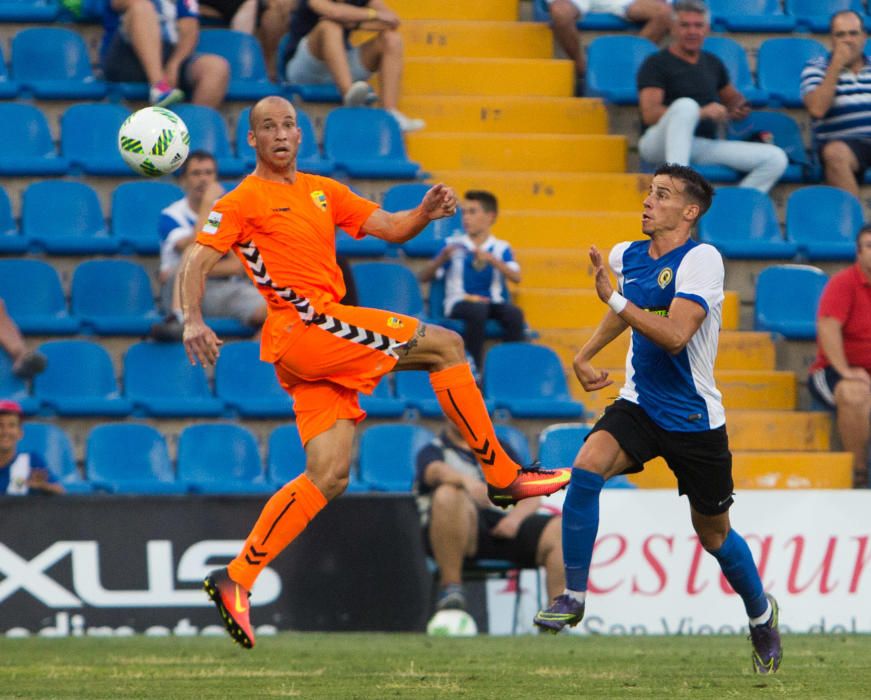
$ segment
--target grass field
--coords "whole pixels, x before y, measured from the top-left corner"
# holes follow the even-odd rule
[[[0,698],[180,698],[327,698],[334,700],[361,698],[694,698],[794,698],[827,700],[871,698],[871,636],[786,636],[784,664],[777,676],[761,677],[751,673],[749,642],[742,637],[537,637],[450,639],[413,635],[309,633],[262,638],[255,649],[247,653],[223,638],[108,638],[0,640]]]

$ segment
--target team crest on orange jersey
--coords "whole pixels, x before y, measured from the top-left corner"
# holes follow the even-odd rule
[[[386,323],[390,328],[397,329],[401,328],[405,325],[402,320],[396,317],[389,317]]]
[[[324,213],[327,209],[327,198],[324,192],[320,190],[311,192],[311,197],[314,204],[320,208]]]

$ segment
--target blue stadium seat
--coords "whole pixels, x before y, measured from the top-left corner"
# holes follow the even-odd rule
[[[200,364],[191,365],[182,343],[163,343],[141,342],[129,347],[124,359],[124,394],[134,405],[134,415],[143,415],[159,417],[171,417],[200,416],[211,417],[220,416],[224,410],[224,403],[212,395],[205,372]]]
[[[122,253],[134,252],[139,254],[152,255],[159,253],[160,243],[158,227],[161,211],[170,204],[184,197],[184,191],[175,184],[142,180],[123,183],[114,189],[112,196],[111,225],[112,236],[117,242]]]
[[[59,3],[55,0],[0,0],[0,22],[22,23],[29,22],[52,22],[59,14]]]
[[[786,12],[797,19],[797,30],[818,33],[828,33],[830,16],[838,11],[851,10],[855,12],[867,22],[864,5],[861,0],[784,0]]]
[[[279,427],[273,430],[269,437],[267,463],[267,478],[273,485],[280,486],[286,484],[304,472],[306,463],[306,456],[296,423]]]
[[[380,262],[353,263],[352,269],[357,290],[359,306],[382,309],[420,318],[424,318],[424,305],[422,295],[416,278],[410,269],[399,263]]]
[[[243,341],[227,344],[222,347],[215,370],[215,394],[232,410],[245,417],[278,418],[285,418],[294,416],[292,399],[281,386],[272,365],[260,360],[259,342],[253,341]]]
[[[730,122],[728,138],[735,140],[745,140],[753,135],[768,131],[772,137],[772,142],[784,150],[788,157],[789,163],[786,170],[779,180],[783,182],[802,182],[819,179],[819,167],[812,162],[805,147],[799,126],[793,118],[783,112],[770,112],[754,111],[746,119],[736,122]]]
[[[180,494],[185,492],[184,487],[176,481],[165,440],[161,433],[151,426],[134,423],[116,423],[96,426],[89,435],[86,448],[85,474],[96,489],[118,494]]]
[[[838,188],[817,184],[794,191],[786,201],[786,235],[797,244],[801,253],[811,260],[854,260],[856,235],[863,224],[862,204],[851,194]]]
[[[483,371],[484,397],[494,401],[497,408],[509,411],[513,417],[524,418],[550,417],[557,418],[578,418],[584,416],[584,408],[581,403],[573,400],[569,393],[564,370],[557,354],[548,347],[523,343],[502,343],[491,348],[486,355]],[[518,368],[525,368],[519,373]]]
[[[18,95],[19,87],[18,82],[9,78],[2,47],[0,47],[0,99],[7,99],[14,98]],[[2,12],[2,0],[0,0],[0,12]]]
[[[603,36],[592,40],[587,50],[587,69],[585,95],[592,97],[601,97],[607,101],[615,104],[628,105],[636,104],[638,99],[636,76],[640,67],[648,56],[657,52],[657,46],[648,39],[636,36]]]
[[[409,408],[416,410],[422,417],[442,417],[443,413],[437,398],[431,385],[428,372],[424,370],[398,371],[395,376],[397,397]]]
[[[530,465],[533,461],[529,442],[524,433],[516,427],[504,424],[500,424],[495,426],[496,435],[501,444],[510,446],[517,457],[521,465]]]
[[[394,396],[392,388],[392,379],[390,375],[382,377],[371,395],[359,393],[359,400],[361,408],[366,411],[369,416],[375,418],[396,418],[402,416],[405,410],[405,403]]]
[[[220,177],[238,177],[245,173],[245,164],[241,159],[234,156],[231,148],[226,125],[220,113],[212,108],[200,105],[186,103],[173,105],[171,109],[179,115],[185,123],[191,136],[190,150],[204,150],[210,153],[216,158]]]
[[[20,234],[15,221],[12,216],[11,204],[5,190],[0,186],[0,254],[8,254],[21,253],[27,250],[28,244],[27,239]]]
[[[178,480],[194,493],[230,494],[253,493],[265,493],[273,491],[274,487],[266,481],[256,438],[247,428],[233,424],[202,424],[186,427],[179,435],[177,465]]]
[[[123,122],[131,113],[126,108],[115,104],[77,104],[68,108],[61,118],[61,152],[68,160],[73,171],[80,171],[90,175],[117,176],[130,176],[132,171],[121,156],[118,149],[118,132]]]
[[[39,27],[20,30],[12,39],[11,66],[13,78],[18,82],[21,95],[41,99],[81,100],[85,99],[98,100],[103,98],[107,91],[105,82],[96,79],[92,71],[90,57],[83,38],[73,30],[55,27]]]
[[[92,491],[92,485],[81,478],[76,466],[75,455],[70,438],[62,428],[53,424],[28,421],[23,426],[24,435],[18,447],[20,451],[31,451],[40,454],[44,459],[48,468],[69,493],[88,493]]]
[[[24,334],[64,335],[77,333],[79,329],[79,320],[68,313],[66,300],[60,280],[54,267],[44,261],[32,259],[7,259],[0,259],[0,297],[5,303],[6,309]]]
[[[99,344],[81,340],[57,340],[43,343],[39,349],[47,356],[47,368],[33,379],[34,395],[40,402],[44,410],[66,416],[126,416],[132,411],[132,404],[120,395],[112,361],[107,351]]]
[[[82,255],[113,253],[117,251],[117,242],[109,236],[97,193],[89,186],[81,182],[58,180],[33,182],[22,194],[21,232],[29,241],[31,247],[48,253]]]
[[[710,0],[708,4],[712,16],[711,25],[714,32],[763,32],[768,33],[791,32],[797,27],[795,18],[785,15],[781,10],[779,0]]]
[[[160,320],[148,274],[140,264],[124,260],[91,260],[79,264],[73,274],[71,289],[71,310],[81,321],[83,330],[101,335],[147,335],[152,325]]]
[[[750,69],[746,53],[742,45],[728,37],[707,37],[704,42],[703,49],[717,55],[726,67],[732,83],[737,90],[742,93],[750,104],[757,107],[767,104],[768,100],[767,92],[757,87]]]
[[[465,328],[465,320],[451,318],[444,316],[445,279],[434,278],[430,281],[428,305],[430,321],[437,324],[462,334]],[[503,338],[503,327],[496,319],[488,319],[485,324],[485,333],[487,338]],[[536,332],[526,327],[526,338],[533,338],[539,336]]]
[[[359,446],[359,476],[362,481],[376,491],[401,492],[410,492],[414,483],[417,453],[434,438],[433,433],[422,426],[403,424],[385,424],[368,428],[362,434]]]
[[[262,49],[256,38],[249,34],[228,29],[208,29],[200,31],[197,52],[215,54],[225,58],[230,63],[230,78],[226,96],[227,100],[258,100],[269,95],[281,95],[281,88],[268,80]]]
[[[401,249],[410,257],[431,257],[438,253],[443,246],[445,239],[452,235],[463,232],[461,211],[457,210],[454,216],[436,220],[427,225],[416,237],[401,245]],[[393,186],[386,191],[384,196],[383,207],[385,211],[393,212],[416,208],[420,203],[431,186],[426,184],[418,183],[404,183]]]
[[[542,431],[539,437],[539,460],[543,468],[557,468],[571,466],[592,426],[583,424],[566,423],[549,426]],[[608,480],[605,484],[605,488],[637,488],[623,475],[617,475]]]
[[[0,175],[58,175],[67,173],[69,165],[66,159],[58,155],[45,117],[39,109],[32,105],[20,103],[0,103],[0,122],[4,127],[0,132],[0,152],[3,156],[0,160]]]
[[[38,412],[40,405],[39,399],[30,396],[26,382],[13,374],[12,369],[13,364],[12,360],[4,351],[0,350],[0,398],[15,400],[20,404],[25,414],[32,414]]]
[[[816,336],[816,313],[820,297],[827,280],[825,273],[816,267],[804,265],[775,265],[762,270],[757,278],[754,317],[754,329],[778,333],[791,340],[813,340]]]
[[[796,255],[797,247],[794,242],[785,240],[779,226],[774,205],[767,195],[755,189],[738,187],[722,187],[717,189],[711,207],[699,223],[699,240],[714,245],[726,258],[763,259],[790,259]]]
[[[388,253],[389,249],[387,242],[382,239],[367,235],[359,239],[355,239],[341,229],[336,229],[336,254],[348,257],[382,257]]]
[[[395,119],[384,110],[364,107],[342,107],[331,110],[327,117],[324,129],[324,154],[334,161],[337,169],[343,171],[350,177],[407,179],[416,177],[420,167],[417,163],[408,160],[402,134]]]
[[[800,75],[807,61],[813,58],[826,56],[827,52],[824,46],[816,40],[807,38],[790,37],[765,39],[760,46],[757,59],[757,74],[759,86],[769,93],[769,104],[775,107],[803,107],[800,91]]]
[[[335,168],[333,161],[325,158],[321,155],[313,126],[307,114],[301,110],[297,109],[297,122],[301,132],[301,143],[297,159],[297,166],[299,170],[318,175],[330,176]],[[236,145],[238,157],[243,160],[247,168],[253,168],[256,160],[254,149],[247,142],[247,135],[249,128],[249,120],[250,108],[246,108],[240,112],[236,126]]]

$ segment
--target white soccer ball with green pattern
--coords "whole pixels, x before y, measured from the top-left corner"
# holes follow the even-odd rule
[[[444,609],[436,612],[427,625],[427,634],[433,636],[462,637],[470,637],[477,635],[477,626],[471,615],[464,610],[454,609]]]
[[[183,164],[189,153],[190,136],[186,125],[178,115],[169,110],[159,107],[147,107],[139,110],[126,119],[119,130],[118,143],[120,154],[128,165],[136,172],[149,177],[155,177],[173,172]]]

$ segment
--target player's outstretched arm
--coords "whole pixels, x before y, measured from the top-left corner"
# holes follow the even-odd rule
[[[202,302],[206,278],[209,272],[222,257],[221,253],[215,249],[195,242],[184,258],[179,275],[180,281],[179,285],[184,321],[183,343],[192,366],[198,361],[204,366],[214,365],[217,359],[221,342],[215,334],[204,322],[202,314]]]
[[[364,233],[392,243],[404,243],[417,235],[433,220],[453,216],[457,208],[457,200],[454,191],[445,185],[440,183],[431,188],[424,197],[420,205],[414,209],[391,213],[378,208],[368,218],[361,228]]]

